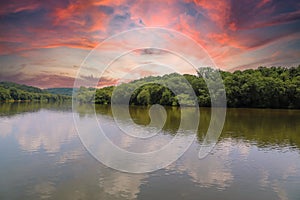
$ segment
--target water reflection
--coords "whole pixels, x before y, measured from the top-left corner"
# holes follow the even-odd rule
[[[70,114],[59,113],[48,111],[42,110],[36,114],[26,114],[22,116],[16,116],[18,117],[4,119],[3,123],[1,123],[1,136],[13,135],[19,143],[21,149],[31,152],[38,151],[42,149],[50,153],[54,153],[60,151],[61,145],[70,140],[76,135],[74,127],[72,124],[73,120]]]
[[[223,133],[224,131],[223,137],[230,137],[237,138],[245,140],[256,143],[259,147],[274,147],[278,146],[282,147],[284,146],[295,147],[300,148],[300,110],[280,110],[258,109],[232,109],[227,113],[227,117]]]
[[[195,155],[197,155],[197,148],[191,148],[187,154],[183,156],[180,160],[180,165],[176,165],[173,170],[187,173],[193,181],[201,185],[201,187],[211,187],[213,186],[223,191],[226,187],[230,186],[234,178],[231,167],[230,159],[227,159],[230,157],[231,149],[227,142],[221,142],[218,146],[222,151],[215,151],[213,156],[208,156],[203,160],[195,159]]]
[[[33,193],[36,193],[39,197],[41,199],[49,199],[52,195],[52,193],[54,193],[56,189],[54,185],[54,183],[47,181],[46,182],[42,182],[34,186],[33,191]]]
[[[149,176],[146,174],[134,174],[136,175],[114,171],[114,172],[110,172],[107,174],[102,174],[104,175],[99,178],[99,184],[100,188],[103,188],[104,192],[108,194],[116,199],[135,199],[137,198],[139,193],[140,193],[140,186],[145,183],[148,182],[144,180]]]
[[[0,101],[0,118],[1,116],[6,117],[8,117],[24,113],[35,112],[37,112],[43,109],[51,110],[59,112],[70,111],[71,109],[71,104],[69,103],[64,103],[60,102],[56,103],[48,103],[38,102],[34,103],[30,102],[14,103],[1,103]]]
[[[218,144],[208,157],[203,160],[197,158],[198,152],[210,118],[210,110],[205,108],[201,109],[201,120],[198,135],[198,140],[194,142],[189,150],[176,162],[166,168],[153,173],[136,175],[118,172],[101,165],[89,155],[80,142],[74,129],[71,105],[0,104],[0,199],[156,199],[197,199],[201,196],[205,199],[222,199],[226,198],[247,199],[297,199],[300,195],[299,189],[300,179],[300,126],[300,111],[291,110],[228,109],[225,126]],[[176,108],[167,108],[167,118],[163,133],[156,138],[152,138],[153,145],[146,146],[119,135],[112,130],[109,137],[118,145],[127,149],[150,150],[156,149],[172,138],[177,129],[181,111]],[[147,108],[137,107],[130,107],[130,113],[134,121],[141,125],[147,125],[149,121]],[[96,106],[97,118],[108,127],[112,127],[112,113],[108,106]],[[77,110],[78,116],[88,128],[89,121],[94,115],[92,105],[80,105]]]

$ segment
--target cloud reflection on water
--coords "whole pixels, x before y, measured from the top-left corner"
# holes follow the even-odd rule
[[[6,174],[6,185],[0,181],[1,188],[10,187],[17,182],[26,184],[25,180],[31,180],[28,195],[47,199],[63,197],[89,199],[91,193],[96,197],[107,199],[137,199],[144,194],[145,190],[155,186],[152,178],[158,176],[161,182],[168,181],[168,177],[173,177],[181,187],[176,189],[176,184],[169,186],[174,189],[174,195],[186,189],[183,181],[193,182],[193,188],[216,189],[220,192],[227,192],[233,195],[238,195],[242,198],[244,194],[238,194],[234,192],[244,185],[253,187],[258,194],[267,194],[276,199],[295,199],[299,193],[295,186],[300,185],[300,167],[299,152],[282,146],[278,151],[278,146],[274,143],[275,149],[259,147],[259,139],[266,139],[262,136],[256,137],[257,143],[245,139],[247,133],[252,133],[251,126],[247,126],[245,118],[241,119],[239,126],[243,123],[243,137],[226,135],[221,139],[212,153],[203,160],[198,160],[197,155],[200,144],[196,141],[181,159],[164,169],[153,173],[136,175],[118,172],[107,168],[93,160],[82,146],[77,137],[73,125],[72,113],[68,111],[61,112],[46,110],[39,110],[38,112],[21,114],[10,117],[1,117],[0,126],[0,140],[11,142],[10,146],[16,145],[10,139],[17,142],[15,149],[21,148],[21,152],[11,152],[12,157],[19,159],[20,165],[13,165],[9,170],[4,167],[11,161],[2,159],[4,165],[0,165],[0,169],[8,170],[9,173],[16,171],[25,172],[21,174]],[[111,123],[109,115],[98,113],[98,117],[107,124]],[[127,147],[131,146],[133,141],[123,141],[121,136],[117,142]],[[231,122],[227,122],[227,129],[231,130],[237,126]],[[91,115],[81,115],[82,121],[88,121]],[[157,139],[165,140],[173,136],[171,134]],[[155,142],[153,146],[146,147],[146,150],[157,148]],[[213,197],[218,193],[209,193],[207,189],[207,196]],[[23,159],[31,159],[29,166]],[[39,173],[47,175],[40,177]],[[90,186],[95,188],[91,192]],[[3,151],[0,157],[4,158]],[[41,160],[39,155],[46,159]],[[33,151],[37,157],[32,156]],[[286,128],[286,134],[290,134]],[[29,154],[23,155],[24,152]]]

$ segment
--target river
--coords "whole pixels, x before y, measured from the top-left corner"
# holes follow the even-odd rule
[[[97,105],[95,110],[91,105],[81,105],[72,110],[72,105],[66,104],[10,103],[2,103],[0,107],[0,200],[7,200],[21,199],[25,200],[44,199],[99,199],[103,200],[134,199],[150,200],[157,199],[241,199],[245,200],[259,199],[300,200],[300,110],[244,109],[227,109],[226,118],[222,133],[214,149],[203,160],[197,157],[210,120],[210,108],[200,108],[200,123],[196,138],[186,152],[178,160],[166,167],[150,173],[135,174],[120,172],[110,168],[95,159],[87,150],[79,138],[74,121],[79,121],[81,126],[90,127],[90,121],[96,117],[101,125],[105,127],[112,127],[115,123],[112,112],[109,106]],[[110,128],[106,132],[109,139],[122,148],[134,151],[148,151],[160,148],[175,136],[180,122],[180,108],[168,107],[166,110],[167,118],[161,132],[150,138],[149,143],[132,141],[128,136],[120,137],[121,130]],[[130,113],[133,121],[141,127],[146,126],[150,121],[147,107],[130,107]],[[119,118],[120,124],[131,126],[126,119]]]

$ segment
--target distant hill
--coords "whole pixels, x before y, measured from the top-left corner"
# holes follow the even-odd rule
[[[11,82],[0,82],[0,87],[7,88],[5,89],[13,88],[28,92],[39,93],[44,93],[42,89],[36,87],[24,85],[23,84],[19,84]]]
[[[4,102],[7,101],[44,101],[48,102],[59,101],[71,100],[71,96],[56,94],[52,94],[46,91],[39,88],[11,82],[0,82],[0,101]]]
[[[73,90],[73,88],[47,88],[49,89],[44,89],[44,91],[52,94],[57,94],[61,95],[72,96]]]

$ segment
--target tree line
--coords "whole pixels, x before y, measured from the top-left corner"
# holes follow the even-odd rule
[[[193,105],[195,99],[190,90],[191,86],[196,97],[196,102],[199,106],[208,107],[211,105],[211,95],[208,90],[207,85],[203,76],[207,75],[212,76],[217,73],[221,75],[225,89],[228,107],[270,108],[300,108],[300,65],[297,67],[292,67],[288,68],[282,67],[260,67],[256,69],[249,69],[242,71],[229,72],[218,70],[214,70],[210,68],[200,68],[197,75],[186,74],[182,75],[174,73],[158,77],[151,76],[116,86],[111,86],[98,89],[81,87],[76,94],[76,100],[82,103],[111,104],[112,103],[128,103],[131,105],[147,105],[158,104],[172,106],[185,105]],[[219,92],[214,90],[212,98],[218,98]]]
[[[71,101],[71,96],[52,94],[47,92],[41,89],[35,87],[9,82],[0,82],[0,102],[4,102],[25,101],[41,101],[46,102],[67,101]]]

